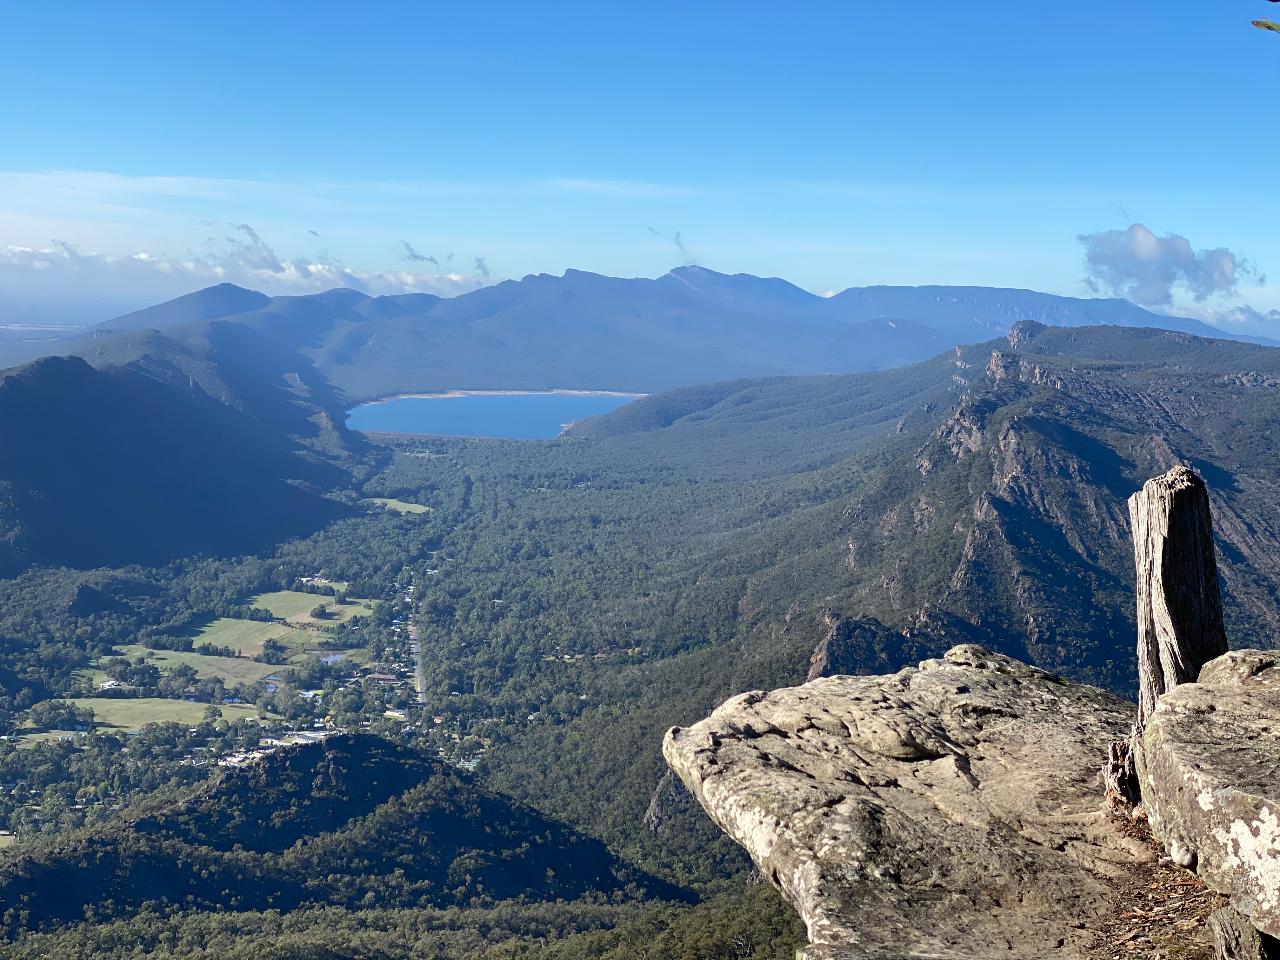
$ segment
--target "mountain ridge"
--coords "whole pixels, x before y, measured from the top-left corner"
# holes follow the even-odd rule
[[[429,294],[373,296],[344,287],[315,294],[272,297],[225,283],[99,324],[77,338],[44,349],[89,355],[113,338],[155,328],[174,340],[207,338],[212,327],[235,326],[250,329],[260,345],[312,367],[350,404],[379,397],[437,389],[615,389],[651,394],[694,384],[751,377],[846,373],[895,367],[928,358],[948,348],[1001,336],[1023,319],[1068,327],[1102,324],[1170,329],[1197,335],[1274,345],[1278,342],[1243,336],[1191,319],[1156,315],[1125,300],[1072,298],[1012,288],[936,286],[850,288],[826,298],[781,279],[721,273],[702,267],[684,265],[655,278],[618,278],[577,270],[507,280],[448,299]]]

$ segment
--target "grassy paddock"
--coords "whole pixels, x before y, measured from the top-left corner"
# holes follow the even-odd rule
[[[184,664],[192,666],[200,677],[209,678],[218,677],[231,686],[256,682],[280,671],[281,667],[262,663],[246,658],[211,656],[184,651],[152,650],[140,645],[130,645],[119,648],[121,653],[132,658],[140,656],[162,670],[168,669]]]
[[[272,638],[286,640],[293,630],[286,625],[275,622],[257,621],[225,617],[216,619],[202,629],[193,639],[194,646],[204,643],[230,648],[245,656],[254,656],[262,652],[265,641]]]
[[[372,613],[373,607],[372,601],[350,597],[346,604],[338,604],[332,597],[295,591],[277,591],[258,595],[248,600],[251,606],[267,610],[274,616],[293,626],[306,629],[319,629],[340,624],[358,616],[366,616]],[[322,618],[311,617],[311,611],[318,606],[324,606],[328,616]]]
[[[368,498],[367,502],[378,505],[403,514],[421,514],[431,512],[433,508],[425,505],[391,498]]]
[[[136,730],[149,723],[162,722],[176,722],[194,726],[202,721],[206,704],[158,698],[111,699],[107,698],[80,698],[70,701],[78,706],[92,708],[97,725],[127,730]],[[250,705],[223,705],[219,707],[224,719],[231,721],[248,717],[257,717],[256,708]]]

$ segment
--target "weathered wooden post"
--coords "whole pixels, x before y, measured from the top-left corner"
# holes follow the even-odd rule
[[[1161,476],[1150,479],[1128,502],[1133,536],[1137,586],[1137,643],[1139,698],[1138,715],[1130,740],[1113,743],[1104,776],[1108,790],[1133,803],[1140,799],[1131,746],[1140,735],[1161,694],[1179,684],[1196,680],[1204,664],[1228,651],[1223,621],[1208,493],[1203,480],[1188,467],[1178,466]]]
[[[1128,502],[1134,538],[1137,592],[1139,696],[1138,727],[1143,728],[1160,695],[1178,684],[1195,681],[1205,663],[1227,652],[1208,494],[1203,480],[1191,470],[1181,466],[1148,481]]]

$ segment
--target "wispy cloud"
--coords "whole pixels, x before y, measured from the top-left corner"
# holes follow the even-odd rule
[[[669,239],[680,255],[683,265],[690,266],[697,266],[697,260],[690,251],[684,239],[681,231],[677,230]],[[667,234],[651,226],[647,229],[651,236],[662,239],[668,239]]]
[[[220,282],[230,282],[275,294],[308,293],[344,286],[373,294],[431,292],[448,296],[481,286],[484,281],[452,272],[370,271],[349,268],[335,258],[280,257],[251,224],[238,224],[212,249],[199,255],[172,257],[142,251],[122,256],[82,250],[68,242],[55,240],[41,247],[10,245],[0,248],[0,289],[29,296],[52,295],[76,290],[81,297],[96,296],[109,300],[129,296],[143,301],[161,299]]]
[[[399,242],[403,250],[403,259],[412,262],[432,263],[439,270],[440,264],[436,257],[429,255],[419,253],[409,241],[403,240]]]

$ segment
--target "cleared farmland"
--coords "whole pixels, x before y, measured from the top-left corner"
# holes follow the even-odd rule
[[[372,503],[403,514],[419,514],[431,512],[432,508],[428,506],[416,503],[404,501],[392,498],[369,498],[368,502]]]
[[[254,656],[262,652],[265,641],[272,638],[287,641],[290,634],[296,631],[286,625],[276,622],[221,617],[216,619],[202,629],[193,639],[193,646],[206,643],[222,647],[228,647],[245,656]]]
[[[355,617],[370,615],[373,611],[372,600],[350,598],[344,603],[339,603],[332,597],[295,591],[276,591],[258,595],[248,601],[251,606],[266,610],[278,619],[285,620],[291,626],[313,629],[322,629],[344,623]],[[311,611],[320,605],[324,608],[326,615],[320,619],[311,615]]]
[[[148,723],[163,722],[175,722],[193,726],[200,723],[208,705],[180,700],[156,698],[79,698],[72,701],[78,706],[91,708],[94,712],[97,725],[135,731]],[[220,705],[219,709],[224,719],[232,721],[257,716],[256,708],[251,705]]]
[[[184,664],[195,668],[198,676],[206,678],[219,677],[231,687],[259,681],[279,672],[282,668],[243,657],[210,656],[191,652],[163,650],[154,650],[138,645],[130,645],[119,648],[122,654],[132,658],[142,656],[150,663],[164,671]]]

